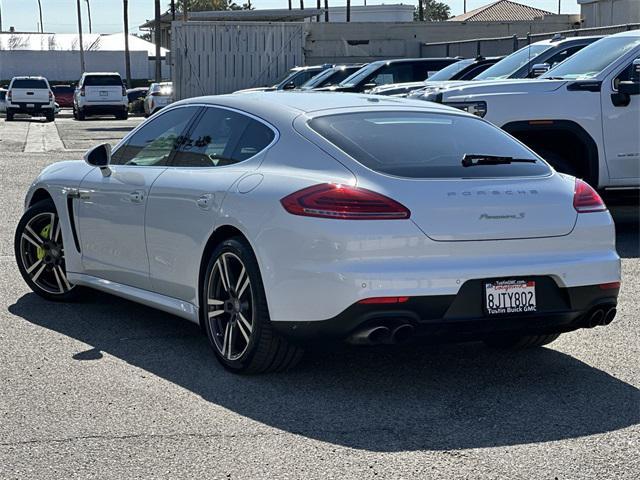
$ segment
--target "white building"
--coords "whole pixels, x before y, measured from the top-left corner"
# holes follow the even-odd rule
[[[577,0],[581,8],[581,15],[584,20],[583,27],[597,27],[615,25],[630,23],[640,23],[640,0]]]
[[[415,5],[401,4],[383,4],[379,5],[351,5],[350,22],[412,22],[414,18]],[[329,22],[346,22],[346,7],[342,6],[330,7],[329,8]],[[324,22],[324,15],[320,15],[320,21]]]

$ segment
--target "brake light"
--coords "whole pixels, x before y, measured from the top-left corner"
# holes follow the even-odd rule
[[[403,297],[375,297],[363,299],[358,302],[360,304],[389,304],[406,303],[410,298],[405,296]]]
[[[10,89],[6,95],[7,100],[10,101],[11,101],[12,97],[12,92]]]
[[[619,289],[621,285],[621,282],[612,282],[608,283],[600,284],[599,287],[600,289],[604,290]]]
[[[49,101],[52,101],[53,99],[53,94],[50,90],[49,92]]]
[[[573,203],[575,210],[579,213],[601,212],[607,210],[606,206],[599,194],[588,184],[582,180],[576,178],[575,185]]]
[[[80,94],[81,96],[85,96],[85,87],[82,87],[80,90]]]
[[[281,199],[281,205],[291,214],[303,216],[349,220],[380,220],[409,219],[410,211],[399,203],[385,196],[363,188],[328,183],[313,186],[300,190]]]

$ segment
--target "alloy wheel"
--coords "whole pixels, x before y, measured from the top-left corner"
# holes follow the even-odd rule
[[[223,252],[217,259],[212,269],[208,280],[207,293],[207,317],[216,349],[226,360],[236,360],[243,356],[249,347],[254,329],[254,307],[252,286],[247,270],[242,260],[232,252]]]
[[[21,234],[20,241],[20,259],[26,273],[32,282],[47,293],[54,295],[62,295],[72,290],[75,286],[70,284],[66,276],[64,250],[62,239],[60,222],[56,214],[52,212],[45,212],[36,215],[27,222]]]

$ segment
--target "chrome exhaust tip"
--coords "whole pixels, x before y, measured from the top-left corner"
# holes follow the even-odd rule
[[[609,325],[614,319],[617,313],[617,309],[615,307],[611,307],[606,313],[604,317],[602,325]]]
[[[412,335],[414,331],[414,327],[409,324],[402,324],[394,329],[391,334],[391,338],[393,343],[402,343],[408,340]]]
[[[347,338],[347,342],[354,345],[376,345],[388,341],[391,335],[391,331],[385,326],[376,326],[357,331]]]

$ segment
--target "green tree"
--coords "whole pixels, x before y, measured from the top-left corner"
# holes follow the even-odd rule
[[[232,1],[226,0],[187,0],[186,3],[188,7],[189,11],[202,11],[225,10],[230,10],[253,9],[253,7],[250,0],[240,5]],[[179,0],[176,2],[178,11],[184,11],[185,0]]]
[[[425,21],[443,21],[451,18],[451,14],[450,7],[445,3],[435,0],[420,0],[423,8]],[[414,12],[414,20],[420,20],[419,15],[419,7]]]

